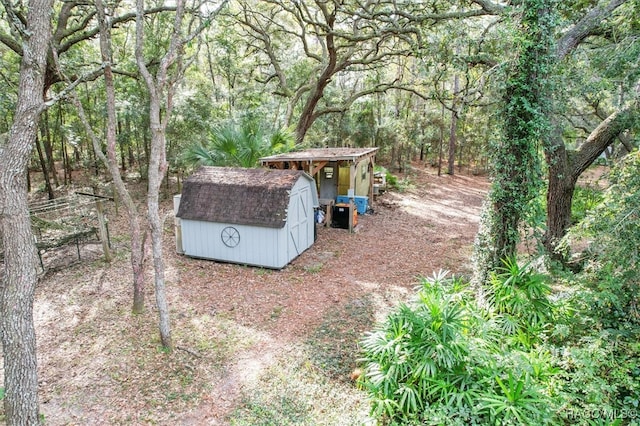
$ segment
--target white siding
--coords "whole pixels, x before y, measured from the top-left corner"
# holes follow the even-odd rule
[[[182,235],[182,247],[186,256],[279,269],[285,266],[314,243],[314,208],[317,204],[317,195],[313,181],[302,177],[296,183],[291,190],[285,226],[277,229],[258,226],[250,226],[182,219],[180,222]],[[222,242],[222,231],[228,227],[233,227],[238,233],[240,238],[238,244],[233,247],[229,247]]]
[[[188,220],[181,220],[184,253],[189,256],[250,265],[261,266],[278,269],[284,267],[288,262],[286,246],[286,227],[278,229],[262,227],[218,223]],[[221,233],[228,225],[237,230],[240,236],[240,241],[236,247],[228,247],[223,243]]]
[[[313,187],[309,185],[305,181],[299,180],[293,188],[291,194],[288,211],[287,222],[289,238],[289,257],[292,259],[299,255],[313,244],[314,240],[314,213],[313,209],[314,205],[313,198],[311,190]]]

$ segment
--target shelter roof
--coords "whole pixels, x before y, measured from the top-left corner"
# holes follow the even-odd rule
[[[377,146],[367,148],[314,148],[296,152],[292,152],[265,157],[259,159],[263,165],[273,162],[286,161],[311,161],[315,162],[324,161],[347,161],[358,162],[365,158],[373,156],[378,150]]]
[[[282,228],[286,223],[290,191],[301,177],[313,183],[312,178],[303,171],[291,170],[277,170],[261,168],[249,169],[222,167],[201,167],[184,181],[179,209],[176,216],[182,219],[235,224]]]

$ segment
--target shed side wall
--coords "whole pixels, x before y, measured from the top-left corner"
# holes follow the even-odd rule
[[[287,265],[287,227],[279,228],[271,228],[188,220],[183,219],[181,223],[182,227],[182,236],[184,253],[188,256],[263,267],[279,269]],[[238,230],[240,237],[239,245],[231,248],[222,243],[221,233],[226,226],[231,226]]]

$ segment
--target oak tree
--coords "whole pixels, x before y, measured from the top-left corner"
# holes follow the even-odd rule
[[[0,144],[0,233],[2,237],[5,267],[0,272],[0,334],[3,350],[5,386],[4,406],[8,425],[34,425],[39,423],[38,386],[36,340],[33,318],[33,306],[38,264],[28,207],[26,177],[27,165],[36,137],[40,116],[45,107],[43,96],[48,49],[51,36],[51,18],[52,0],[30,0],[23,9],[8,1],[2,2],[22,55],[17,100],[15,112],[7,141]]]

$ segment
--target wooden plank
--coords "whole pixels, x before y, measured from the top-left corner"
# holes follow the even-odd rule
[[[105,196],[77,191],[74,193],[82,196],[86,196],[96,198],[102,200],[114,201],[114,199],[113,197]]]
[[[313,177],[314,176],[324,167],[328,164],[328,161],[323,161],[319,163],[313,165],[313,168],[309,174]]]

